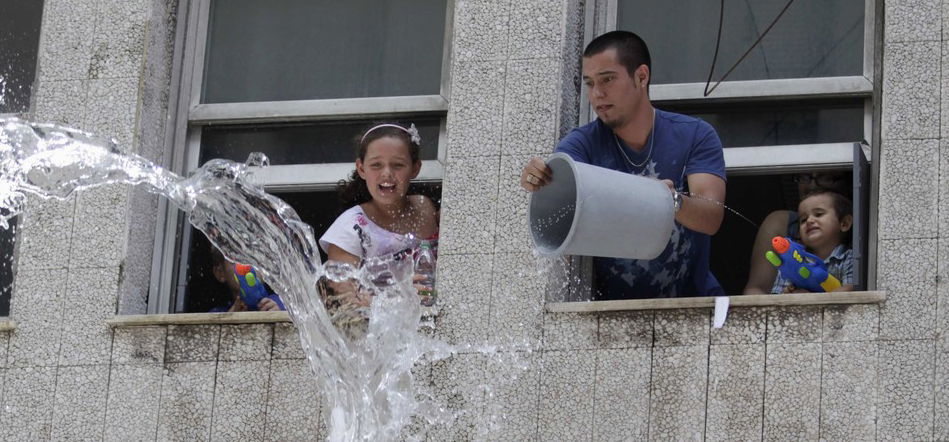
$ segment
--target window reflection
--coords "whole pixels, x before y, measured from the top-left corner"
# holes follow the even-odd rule
[[[863,100],[854,100],[840,101],[747,103],[724,105],[672,106],[658,106],[658,107],[698,117],[710,123],[716,130],[725,147],[738,147],[853,142],[864,139],[864,107]]]
[[[33,83],[35,76],[41,19],[44,1],[0,1],[0,62],[0,114],[25,112],[29,110]]]
[[[445,0],[285,0],[276,5],[264,7],[256,0],[212,1],[203,96],[203,103],[214,103],[423,95],[439,94],[441,84],[446,8]]]
[[[794,78],[808,78],[861,75],[863,71],[864,2],[849,0],[829,0],[809,2],[795,2],[758,45],[728,77],[728,81]],[[653,84],[705,82],[712,62],[719,25],[720,2],[704,0],[680,1],[646,0],[617,0],[617,29],[634,31],[649,42],[653,63]],[[755,0],[739,2],[725,2],[724,18],[718,60],[713,81],[719,79],[745,52],[787,4],[787,0]]]

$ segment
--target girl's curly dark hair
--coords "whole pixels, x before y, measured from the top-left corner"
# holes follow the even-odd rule
[[[420,160],[420,145],[413,141],[407,130],[391,126],[379,126],[379,124],[374,124],[356,139],[356,159],[364,161],[367,151],[367,146],[376,140],[385,137],[392,137],[402,140],[408,146],[411,159],[413,164]],[[348,179],[339,181],[337,185],[337,190],[342,206],[342,210],[367,202],[372,199],[365,180],[359,176],[358,171],[354,170]]]

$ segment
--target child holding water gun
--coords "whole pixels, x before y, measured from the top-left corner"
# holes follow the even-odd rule
[[[776,236],[788,237],[795,241],[800,242],[799,231],[799,220],[796,206],[805,195],[817,189],[824,189],[837,192],[848,197],[852,179],[843,171],[821,171],[796,174],[792,178],[797,191],[796,198],[793,203],[796,210],[776,210],[767,215],[761,224],[756,235],[752,249],[747,282],[743,294],[761,294],[770,293],[778,270],[765,258],[766,251],[772,250],[772,239]]]
[[[799,204],[798,213],[800,220],[800,238],[807,251],[822,259],[827,267],[827,272],[842,284],[833,291],[849,291],[854,289],[852,249],[848,246],[850,233],[853,222],[852,205],[849,199],[839,193],[824,189],[818,189],[806,194]],[[806,291],[795,287],[779,273],[775,279],[771,293],[795,293]]]
[[[435,204],[427,197],[420,195],[408,195],[410,183],[421,171],[420,148],[421,139],[414,124],[407,128],[397,124],[386,123],[370,127],[359,139],[354,171],[349,180],[340,183],[340,194],[344,203],[353,205],[336,219],[319,241],[320,247],[327,253],[329,261],[345,263],[358,267],[368,258],[387,257],[398,260],[411,259],[420,239],[435,243],[438,236],[438,214]],[[369,305],[370,295],[351,282],[329,283],[333,296],[328,301],[365,307]],[[419,291],[424,288],[416,284]]]
[[[275,311],[286,310],[278,295],[269,290],[259,278],[255,270],[247,265],[237,264],[227,260],[220,251],[212,246],[212,272],[216,280],[226,287],[232,299],[230,306],[211,308],[211,312],[264,311]]]

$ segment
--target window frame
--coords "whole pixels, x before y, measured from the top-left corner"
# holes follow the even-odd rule
[[[40,7],[39,21],[37,25],[38,34],[35,49],[36,53],[35,60],[32,71],[32,86],[28,99],[28,104],[24,110],[17,112],[0,112],[0,119],[14,118],[27,119],[33,114],[36,104],[35,96],[37,80],[40,64],[40,51],[42,42],[43,26],[43,18],[46,12],[47,4],[45,0]],[[22,222],[22,214],[12,219],[12,223],[14,223],[16,231],[12,234],[12,248],[10,269],[11,275],[10,285],[11,295],[8,301],[7,309],[8,313],[12,307],[12,300],[16,285],[16,278],[20,248],[20,234]],[[8,315],[0,315],[0,332],[12,330],[15,328],[15,322],[11,320],[7,320],[12,316]]]
[[[845,142],[741,147],[725,147],[724,152],[726,172],[733,175],[767,174],[852,168],[854,163],[854,143],[864,141],[870,148],[867,164],[870,169],[870,181],[864,188],[869,194],[867,229],[867,250],[863,251],[867,266],[865,290],[876,290],[876,241],[878,197],[874,190],[878,188],[879,135],[880,91],[880,55],[875,48],[881,47],[882,11],[878,0],[864,0],[863,74],[854,76],[729,81],[722,81],[709,98],[704,96],[705,82],[650,85],[649,98],[655,106],[690,104],[777,102],[798,99],[833,99],[862,98],[864,105],[864,139]],[[583,46],[587,45],[594,37],[617,29],[618,0],[594,0],[585,4]],[[578,277],[567,278],[570,286],[565,294],[549,296],[548,302],[572,300],[590,300],[592,259],[586,257],[574,257],[564,264],[567,273]],[[580,126],[594,120],[595,114],[589,104],[587,89],[581,86],[579,121]],[[554,282],[562,285],[564,281]]]
[[[0,315],[0,323],[5,318],[12,318],[11,312],[16,285],[16,279],[20,246],[20,227],[22,224],[20,214],[8,221],[11,225],[10,228],[15,229],[12,235],[12,253],[10,253],[10,278],[9,285],[10,295],[7,299],[7,303],[6,307],[7,315]],[[4,328],[0,325],[0,332]]]
[[[853,76],[733,81],[724,81],[718,86],[710,97],[704,97],[705,82],[650,85],[650,100],[657,106],[723,102],[781,101],[795,99],[832,98],[864,98],[864,141],[876,150],[876,135],[873,124],[873,106],[875,90],[875,48],[878,44],[875,31],[879,28],[874,0],[865,0],[863,68],[863,76]],[[616,29],[618,0],[596,0],[587,4],[586,16],[591,26],[585,26],[584,45],[589,43],[595,36]],[[752,153],[757,149],[771,149],[769,157],[786,146],[774,145],[756,147],[726,155],[726,170],[732,172],[729,159],[740,162],[742,166],[739,173],[767,172],[770,167],[770,163],[758,161],[757,167],[750,161],[755,158],[762,159],[766,156]],[[823,159],[815,152],[808,155],[807,164],[823,167],[836,161]],[[592,121],[595,115],[590,107],[581,105],[580,125]],[[581,88],[581,103],[588,102],[586,88]],[[846,144],[848,153],[852,142],[831,144]]]
[[[250,124],[338,121],[358,119],[386,119],[440,116],[436,160],[422,160],[422,169],[416,182],[438,182],[443,179],[446,160],[447,138],[446,126],[450,89],[450,66],[455,0],[447,0],[439,93],[432,95],[223,103],[201,103],[212,0],[183,0],[179,5],[179,23],[177,29],[174,64],[169,105],[173,123],[167,128],[165,150],[168,154],[163,166],[178,173],[191,171],[199,167],[202,126],[224,124]],[[188,246],[191,232],[182,213],[161,199],[158,213],[147,314],[161,314],[175,311],[178,307],[171,304],[183,287],[180,286],[188,267]],[[353,170],[353,162],[339,163],[277,165],[255,171],[255,177],[267,191],[315,191],[332,189]]]
[[[41,2],[37,26],[37,36],[35,49],[36,53],[32,71],[32,85],[28,99],[28,104],[24,110],[19,112],[0,112],[0,119],[15,117],[22,118],[32,113],[35,106],[34,96],[36,89],[36,81],[40,66],[40,59],[41,55],[40,51],[42,42],[44,17],[48,6],[46,0],[40,0]]]

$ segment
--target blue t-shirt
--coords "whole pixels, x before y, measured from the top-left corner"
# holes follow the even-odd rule
[[[654,130],[644,149],[638,153],[632,150],[598,119],[573,130],[562,139],[555,150],[569,155],[576,161],[623,172],[673,181],[678,191],[688,191],[687,175],[698,173],[709,173],[725,179],[725,169],[722,145],[715,131],[708,123],[696,118],[656,109]],[[686,228],[676,222],[668,246],[655,260],[636,260],[596,257],[594,261],[595,299],[623,299],[684,296],[723,295],[723,290],[709,269],[710,236]],[[636,167],[629,162],[644,165]],[[628,160],[620,149],[624,149]]]

